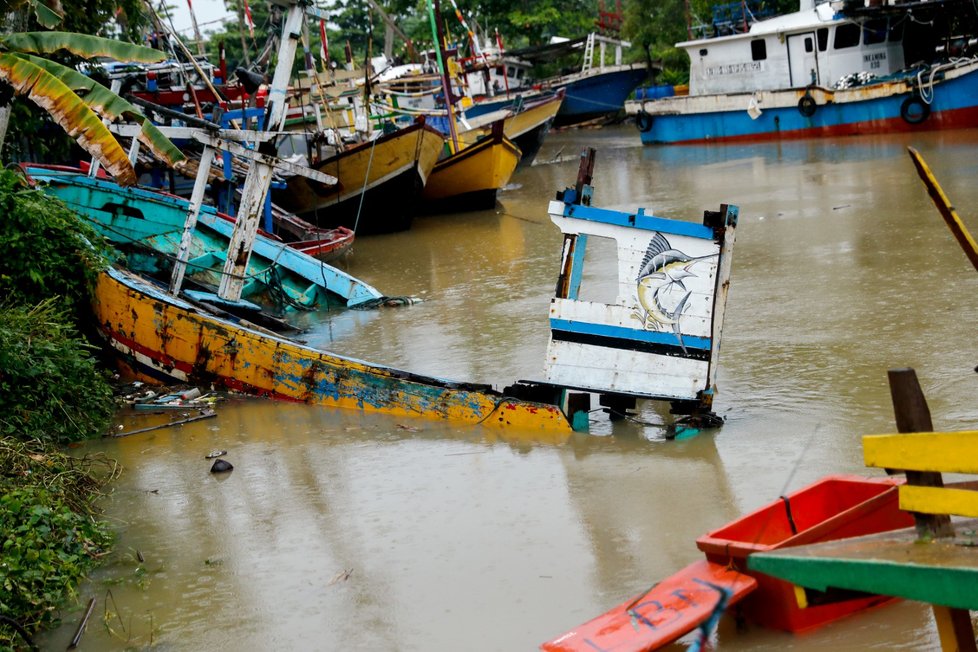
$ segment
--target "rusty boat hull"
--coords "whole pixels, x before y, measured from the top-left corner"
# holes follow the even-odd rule
[[[486,385],[453,382],[376,365],[305,346],[233,317],[219,316],[185,300],[168,295],[160,286],[121,268],[111,268],[100,275],[93,304],[99,332],[118,357],[121,368],[136,377],[153,382],[204,384],[282,400],[394,415],[453,421],[488,427],[515,428],[548,432],[561,436],[573,432],[568,421],[558,407],[508,397]]]

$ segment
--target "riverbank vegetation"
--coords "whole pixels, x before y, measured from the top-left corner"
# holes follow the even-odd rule
[[[60,202],[24,186],[18,174],[4,169],[0,174],[0,250],[5,251],[0,260],[0,329],[0,649],[22,648],[33,633],[56,622],[58,607],[75,594],[78,584],[112,542],[109,528],[97,520],[96,500],[118,469],[104,458],[70,456],[61,449],[67,443],[103,435],[114,412],[111,388],[94,355],[96,350],[80,333],[88,318],[89,297],[99,271],[108,264],[108,250],[97,233]]]

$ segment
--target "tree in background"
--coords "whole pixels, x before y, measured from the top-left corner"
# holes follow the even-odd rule
[[[713,21],[714,7],[731,3],[718,3],[707,0],[628,0],[624,6],[623,37],[640,47],[653,60],[661,61],[664,69],[658,80],[664,83],[685,83],[688,79],[689,61],[686,52],[676,48],[675,43],[689,40],[691,32],[693,39],[708,35]],[[763,0],[749,3],[756,12],[777,15],[797,11],[799,7],[797,0]]]

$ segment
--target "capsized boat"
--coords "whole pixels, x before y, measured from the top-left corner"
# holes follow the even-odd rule
[[[635,652],[661,649],[709,620],[718,604],[722,609],[741,602],[740,611],[748,620],[765,627],[801,633],[851,614],[890,601],[890,597],[845,591],[808,591],[748,568],[747,558],[754,553],[901,529],[913,524],[913,517],[899,509],[898,488],[905,480],[893,477],[871,478],[841,475],[829,476],[778,499],[697,539],[696,544],[706,557],[590,621],[541,645],[548,652],[609,650]]]
[[[371,140],[342,149],[313,165],[314,169],[336,177],[340,182],[330,187],[298,176],[289,178],[286,190],[273,191],[273,199],[282,207],[319,226],[344,226],[354,230],[357,235],[402,231],[410,228],[422,191],[442,151],[445,136],[419,119],[415,123]]]
[[[503,134],[503,121],[498,121],[487,136],[462,145],[458,151],[444,158],[437,163],[431,174],[422,194],[424,202],[421,210],[427,212],[482,210],[494,208],[497,192],[508,183],[521,159],[521,153],[518,147]]]
[[[91,177],[76,171],[39,166],[25,165],[25,171],[46,193],[59,198],[71,208],[90,220],[103,235],[126,255],[129,268],[159,278],[168,278],[179,249],[189,206],[188,199],[140,187],[122,187],[111,181]],[[258,234],[247,269],[244,297],[279,315],[331,307],[364,307],[384,302],[384,296],[370,285],[282,243]],[[195,285],[197,291],[211,291],[219,285],[234,222],[209,206],[201,206],[190,247],[185,279]]]
[[[661,98],[657,92],[625,103],[626,114],[634,116],[644,144],[734,142],[978,127],[978,61],[974,35],[940,34],[942,24],[978,31],[978,16],[972,3],[955,0],[937,6],[932,3],[818,2],[801,0],[799,12],[755,22],[746,31],[720,30],[717,35],[676,44],[687,52],[691,61],[688,94]]]

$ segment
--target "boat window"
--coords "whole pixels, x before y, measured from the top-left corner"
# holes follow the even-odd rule
[[[580,285],[577,300],[613,305],[619,303],[619,297],[620,289],[618,281],[618,244],[615,239],[588,234],[586,244]],[[635,287],[633,283],[626,289],[630,292],[635,292]]]
[[[828,28],[819,28],[816,32],[816,37],[819,51],[822,52],[826,51],[828,44]]]
[[[762,39],[759,39],[751,41],[752,61],[759,61],[767,58],[766,53],[766,42]]]
[[[904,20],[901,19],[891,24],[889,31],[889,42],[899,42],[903,39],[904,25]]]
[[[886,40],[887,32],[886,19],[876,19],[867,21],[863,26],[863,43],[866,45],[881,43]]]
[[[858,46],[860,37],[860,27],[852,23],[846,23],[836,27],[833,48],[837,50]]]
[[[699,56],[701,56],[702,57],[707,55],[708,54],[708,50],[705,48],[703,48],[699,50]]]
[[[805,37],[804,42],[804,48],[806,53],[812,53],[814,48],[813,45],[813,41],[811,37]]]

